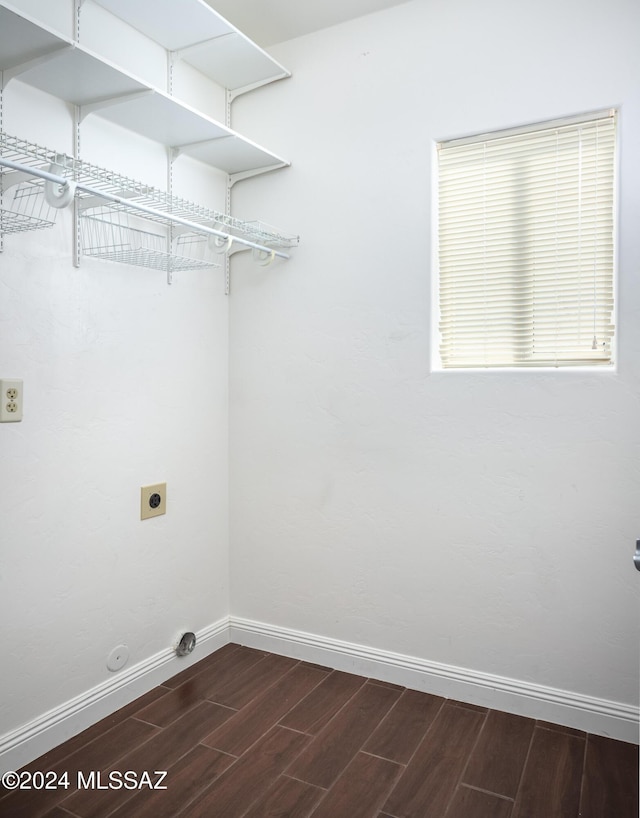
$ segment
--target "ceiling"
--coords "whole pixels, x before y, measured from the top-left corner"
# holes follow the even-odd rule
[[[401,4],[407,0],[206,0],[209,4],[224,17],[262,47],[267,47],[276,43],[291,39],[374,12]]]

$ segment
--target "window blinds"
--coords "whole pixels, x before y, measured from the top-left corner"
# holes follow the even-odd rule
[[[441,354],[442,367],[547,366],[610,364],[613,333],[613,237],[615,112],[609,111],[591,117],[438,144],[439,228],[438,236]]]

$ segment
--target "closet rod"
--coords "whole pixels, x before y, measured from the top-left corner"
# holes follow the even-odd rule
[[[0,165],[11,169],[29,174],[61,186],[63,192],[69,190],[71,181],[76,189],[105,200],[152,216],[184,226],[196,232],[217,236],[263,253],[273,258],[274,256],[285,259],[290,259],[289,255],[283,252],[219,230],[195,223],[185,219],[165,213],[106,192],[73,181],[41,169],[28,166],[0,157]]]

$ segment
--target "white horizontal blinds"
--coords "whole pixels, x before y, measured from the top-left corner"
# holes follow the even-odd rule
[[[528,366],[598,364],[611,362],[613,295],[613,228],[615,113],[609,111],[588,120],[439,144],[439,265],[441,357],[443,367]]]

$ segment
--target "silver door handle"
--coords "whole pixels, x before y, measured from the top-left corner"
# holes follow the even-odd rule
[[[640,540],[636,541],[636,550],[633,558],[635,566],[638,571],[640,571]]]

